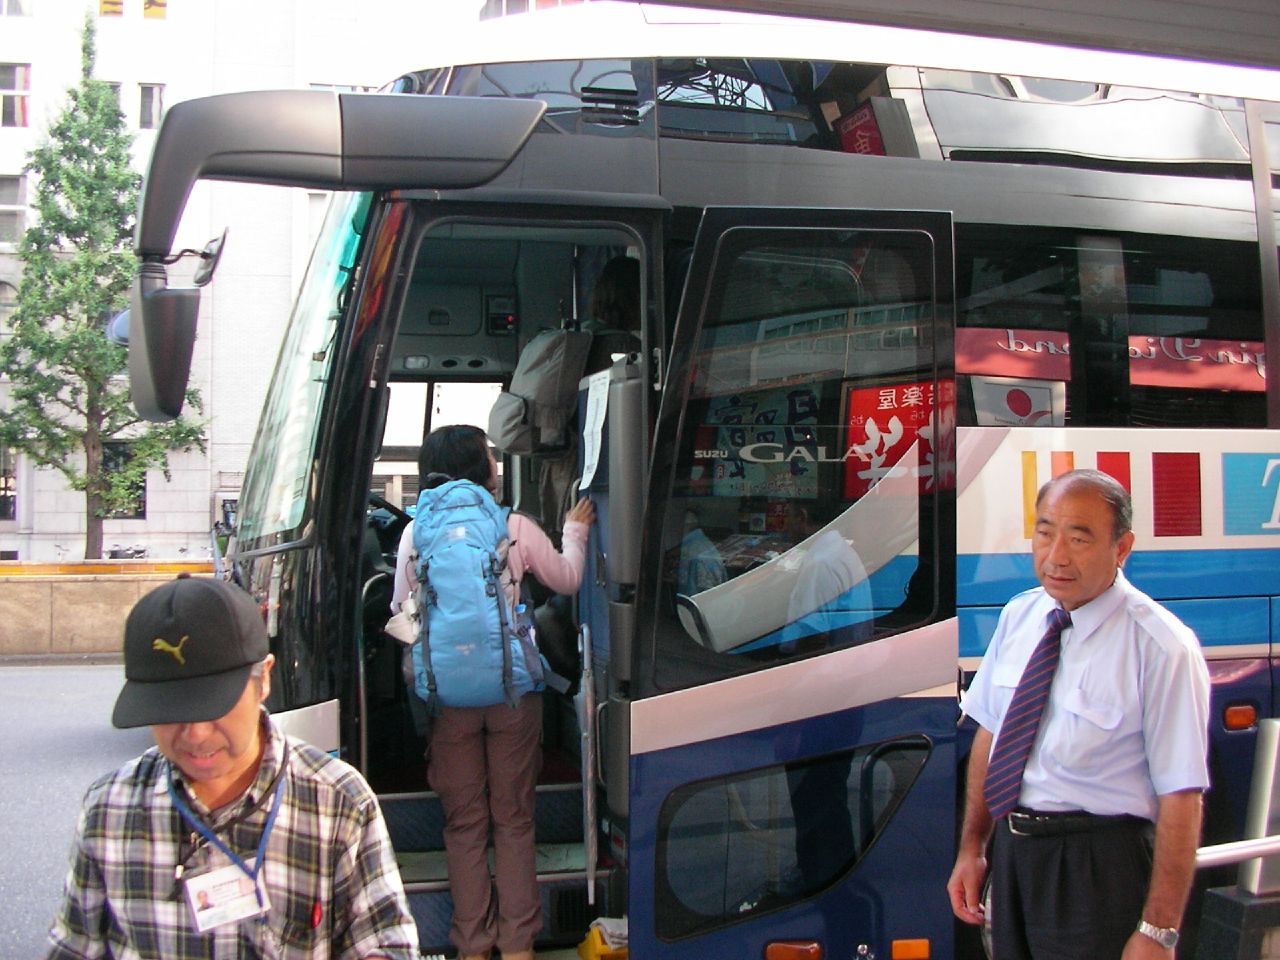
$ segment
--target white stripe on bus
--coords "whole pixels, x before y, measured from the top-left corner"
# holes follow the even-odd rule
[[[753,731],[910,695],[925,696],[947,684],[955,691],[957,626],[955,618],[892,637],[760,671],[638,701],[631,705],[631,751],[640,754]]]

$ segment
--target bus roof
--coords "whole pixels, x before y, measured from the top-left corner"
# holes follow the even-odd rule
[[[1220,0],[1136,0],[1127,4],[1110,0],[1024,0],[995,4],[987,0],[838,0],[682,0],[699,6],[913,27],[984,36],[1005,37],[1102,49],[1135,51],[1214,62],[1280,67],[1280,22],[1273,6],[1261,1],[1225,3]]]
[[[1062,79],[1280,101],[1280,70],[1066,46],[878,25],[653,4],[598,0],[588,3],[487,20],[449,34],[449,60],[422,65],[426,67],[540,60],[706,57],[788,59],[895,64]]]

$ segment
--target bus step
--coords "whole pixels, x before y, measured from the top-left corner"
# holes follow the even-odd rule
[[[572,947],[583,939],[591,922],[600,909],[587,903],[585,874],[580,868],[583,856],[581,845],[575,850],[545,849],[539,844],[539,887],[542,898],[544,925],[537,939],[540,956],[543,950],[555,947]],[[418,929],[422,949],[425,954],[440,953],[452,956],[455,950],[449,945],[448,934],[452,911],[452,903],[446,879],[416,880],[416,870],[437,871],[443,877],[443,855],[428,855],[420,860],[412,854],[401,866],[408,901]],[[597,882],[597,901],[599,905],[607,882],[602,876]],[[559,869],[544,873],[542,868],[547,861]],[[429,862],[431,856],[439,859]]]
[[[402,881],[406,888],[425,891],[448,888],[446,859],[443,851],[411,851],[396,853]],[[581,842],[560,844],[538,843],[536,850],[537,870],[540,882],[549,882],[564,874],[585,875],[585,848]],[[490,848],[488,855],[490,872],[494,870],[494,853]]]
[[[430,791],[421,793],[383,794],[379,800],[393,845],[398,855],[443,850],[443,816],[438,796]],[[535,839],[540,844],[570,844],[583,842],[581,784],[542,785],[538,787],[535,815]]]

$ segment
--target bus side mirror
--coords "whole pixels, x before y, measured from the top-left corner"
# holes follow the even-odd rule
[[[212,279],[219,263],[228,233],[228,228],[224,228],[221,235],[210,241],[198,255],[201,261],[193,276],[192,282],[195,287],[202,287],[207,285]]]
[[[199,288],[168,289],[164,264],[148,260],[142,264],[132,290],[129,311],[128,347],[132,402],[139,415],[148,420],[160,422],[176,419],[182,411],[191,365],[200,295]]]

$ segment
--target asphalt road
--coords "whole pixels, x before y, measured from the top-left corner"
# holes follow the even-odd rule
[[[141,752],[152,743],[147,729],[123,731],[112,728],[109,715],[123,679],[122,666],[50,663],[16,665],[0,663],[0,960],[29,960],[43,956],[46,931],[58,907],[79,806],[86,788],[95,778]]]
[[[45,954],[47,930],[58,908],[76,822],[84,791],[93,780],[142,752],[153,743],[147,729],[118,731],[110,725],[110,712],[123,681],[123,666],[49,662],[35,665],[0,662],[0,960],[36,960]],[[574,950],[538,953],[540,960],[577,960]]]

